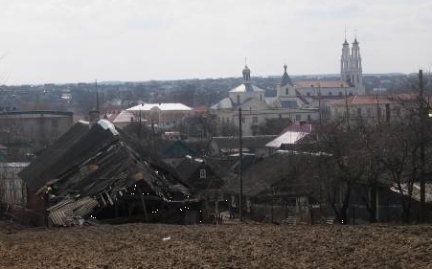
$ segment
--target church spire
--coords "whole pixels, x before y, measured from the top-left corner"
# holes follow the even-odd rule
[[[287,66],[288,65],[284,64],[284,73],[282,77],[282,80],[280,85],[283,86],[284,86],[288,85],[293,86],[293,83],[287,72]]]
[[[344,41],[343,46],[348,46],[349,45],[347,41],[347,37],[346,33],[347,31],[345,27],[344,34]]]
[[[351,67],[350,64],[350,48],[346,38],[346,29],[345,31],[345,38],[342,49],[341,62],[341,79],[342,81],[346,81],[350,80],[349,73]]]
[[[250,70],[246,64],[245,65],[245,69],[244,67],[242,74],[243,72],[243,76],[244,84],[250,84],[250,72],[251,74]]]

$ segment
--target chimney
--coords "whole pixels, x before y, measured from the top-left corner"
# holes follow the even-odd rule
[[[90,130],[95,124],[97,124],[100,118],[99,117],[99,111],[97,110],[93,110],[89,111],[89,126]]]

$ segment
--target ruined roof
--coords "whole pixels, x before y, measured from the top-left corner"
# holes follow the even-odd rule
[[[30,192],[39,193],[48,186],[52,186],[59,195],[69,195],[94,196],[106,191],[115,192],[142,181],[147,185],[149,189],[162,198],[169,199],[171,192],[179,192],[188,193],[188,189],[173,173],[150,155],[138,154],[134,144],[124,132],[117,130],[108,120],[99,120],[98,124],[93,125],[89,130],[89,125],[84,122],[80,122],[75,125],[20,173],[20,177],[25,181]]]

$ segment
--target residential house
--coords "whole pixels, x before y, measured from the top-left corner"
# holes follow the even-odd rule
[[[303,143],[307,143],[312,142],[306,137],[311,134],[312,130],[312,125],[304,122],[294,123],[290,125],[282,131],[281,135],[280,135],[273,140],[266,144],[266,147],[273,149],[275,151],[281,149],[288,149],[288,146],[295,150],[295,146]]]
[[[184,160],[186,156],[192,156],[192,157],[197,155],[196,152],[183,141],[179,140],[169,144],[162,153],[162,160],[169,165],[174,168],[175,168]]]
[[[272,152],[270,148],[266,147],[266,144],[271,141],[277,137],[276,135],[263,135],[259,136],[242,136],[242,144],[243,152],[252,153],[259,157],[265,157],[269,156]],[[227,156],[236,153],[240,152],[240,144],[239,137],[213,137],[210,142],[209,147],[209,152],[210,156]]]
[[[28,204],[29,210],[43,216],[47,209],[49,213],[49,219],[56,225],[69,225],[68,221],[72,218],[82,218],[91,215],[105,217],[129,216],[135,212],[144,213],[146,222],[160,217],[164,209],[170,208],[169,201],[178,201],[187,202],[191,194],[188,187],[176,176],[175,172],[161,162],[157,157],[141,148],[136,147],[137,143],[125,133],[106,120],[100,120],[92,115],[90,123],[79,121],[66,133],[23,170],[18,174],[26,183],[28,190]]]
[[[185,118],[189,116],[192,110],[193,109],[189,107],[180,103],[143,103],[129,108],[125,110],[134,114],[136,120],[139,121],[146,122],[148,126],[155,125],[159,128],[165,130],[172,130],[176,128],[179,128]]]

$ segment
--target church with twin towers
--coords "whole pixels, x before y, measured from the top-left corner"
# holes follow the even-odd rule
[[[342,48],[342,52],[340,60],[341,67],[340,72],[340,78],[331,80],[326,79],[310,80],[300,80],[296,81],[292,80],[287,71],[287,65],[283,66],[283,73],[279,84],[275,85],[276,93],[276,97],[267,97],[264,90],[253,84],[253,78],[251,78],[251,70],[246,64],[242,71],[243,83],[236,87],[228,91],[228,96],[210,107],[210,113],[216,117],[218,124],[223,125],[234,125],[238,126],[239,122],[237,118],[239,109],[246,111],[242,118],[242,128],[245,135],[253,135],[257,134],[258,126],[266,122],[267,119],[290,119],[291,122],[307,122],[311,123],[320,121],[322,116],[330,115],[330,107],[333,102],[352,96],[365,95],[365,88],[363,84],[362,69],[362,60],[360,52],[360,46],[356,37],[351,45],[345,39]]]
[[[362,61],[361,59],[359,43],[356,37],[353,41],[351,48],[345,37],[345,41],[343,44],[341,59],[341,79],[358,88],[357,95],[364,95],[365,91],[363,83],[362,72]]]

